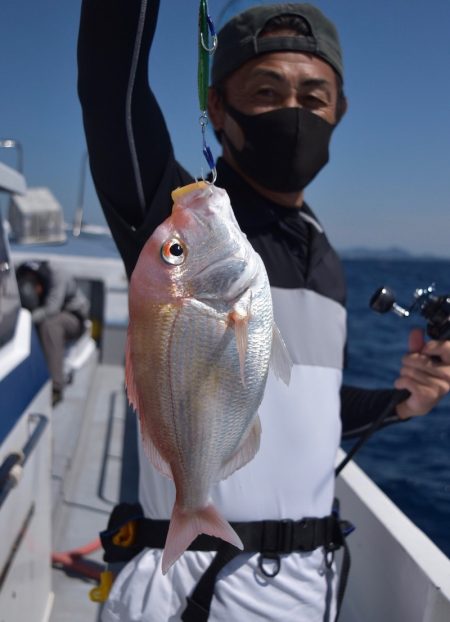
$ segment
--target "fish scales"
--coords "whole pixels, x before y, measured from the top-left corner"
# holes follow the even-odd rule
[[[136,358],[146,362],[142,367],[146,375],[141,381],[147,383],[149,390],[144,394],[142,408],[153,425],[152,440],[159,447],[162,457],[177,469],[176,478],[184,481],[179,489],[193,496],[192,502],[182,499],[188,507],[207,500],[201,497],[195,501],[195,495],[209,494],[204,481],[216,482],[221,468],[234,455],[242,436],[242,428],[247,429],[255,414],[260,401],[260,394],[254,389],[264,381],[261,370],[267,369],[270,352],[267,345],[261,354],[261,348],[256,344],[251,344],[250,350],[255,351],[247,357],[245,368],[246,388],[241,385],[239,359],[233,330],[223,314],[219,321],[215,315],[208,315],[195,304],[186,303],[171,316],[170,326],[167,326],[167,314],[163,314],[163,321],[160,325],[157,318],[150,318],[155,332],[168,335],[159,342],[160,349],[155,358],[153,351],[145,352],[145,341],[138,335]],[[146,374],[155,359],[159,361],[157,373]],[[242,417],[243,405],[247,401],[246,420]],[[261,341],[271,339],[267,332],[261,336]],[[219,360],[226,360],[227,364],[216,365]],[[174,447],[177,452],[177,461],[173,460]],[[188,480],[195,482],[195,488],[188,484]],[[199,447],[203,451],[193,451]]]

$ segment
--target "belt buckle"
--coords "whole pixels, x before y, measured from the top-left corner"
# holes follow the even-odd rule
[[[265,531],[267,531],[267,540],[263,535],[262,549],[258,559],[258,565],[260,570],[266,577],[271,578],[275,577],[279,572],[281,568],[281,554],[287,554],[292,552],[293,542],[293,520],[289,519],[285,519],[280,521],[265,521]],[[275,563],[274,567],[271,571],[267,569],[266,561],[270,561]]]
[[[273,578],[278,574],[281,568],[281,559],[279,553],[260,553],[258,559],[258,565],[260,570],[262,574],[269,578]],[[264,564],[265,560],[267,560],[275,562],[274,570],[268,571]]]

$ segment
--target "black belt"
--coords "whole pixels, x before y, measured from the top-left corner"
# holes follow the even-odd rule
[[[260,553],[258,562],[261,572],[268,577],[274,577],[279,572],[281,564],[281,555],[296,552],[310,552],[320,547],[324,547],[327,564],[332,565],[335,551],[343,546],[345,551],[338,596],[338,608],[342,599],[350,565],[349,553],[344,539],[353,529],[351,523],[340,520],[336,510],[331,515],[321,518],[306,518],[296,521],[289,519],[229,523],[242,540],[245,552]],[[111,515],[106,531],[101,532],[100,537],[105,551],[104,560],[109,563],[127,562],[145,548],[164,548],[169,524],[169,520],[156,520],[145,518],[141,506],[137,504],[132,505],[123,503],[115,507]],[[187,550],[206,551],[217,551],[212,562],[197,584],[191,596],[187,598],[188,604],[182,615],[183,622],[203,622],[207,620],[214,589],[215,579],[222,568],[242,551],[218,538],[202,534],[193,541]],[[133,534],[131,538],[125,537],[122,542],[117,537],[126,525],[133,523]]]

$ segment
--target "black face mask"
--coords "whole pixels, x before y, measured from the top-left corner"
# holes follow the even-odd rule
[[[328,148],[332,132],[335,126],[307,110],[297,107],[283,108],[255,115],[246,115],[225,103],[225,109],[238,124],[244,134],[245,142],[243,149],[239,151],[225,134],[232,155],[242,172],[262,186],[270,190],[280,192],[298,192],[307,186],[328,161]]]

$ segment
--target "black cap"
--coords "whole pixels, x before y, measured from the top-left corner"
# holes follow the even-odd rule
[[[328,63],[333,68],[343,81],[343,69],[342,54],[337,31],[333,23],[326,18],[320,10],[310,4],[290,3],[280,3],[253,7],[239,14],[230,20],[218,33],[218,46],[213,58],[212,73],[212,84],[216,85],[221,83],[227,76],[248,61],[256,56],[269,52],[284,51],[292,51],[305,52],[319,57]],[[282,15],[292,15],[301,17],[309,27],[309,31],[307,35],[276,36],[259,36],[269,20]]]

